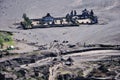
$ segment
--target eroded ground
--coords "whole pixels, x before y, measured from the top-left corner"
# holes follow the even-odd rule
[[[47,47],[45,45],[41,47],[40,48],[39,46],[40,50],[36,50],[32,52],[22,53],[14,53],[7,51],[1,51],[2,55],[3,54],[0,59],[0,72],[0,79],[5,80],[5,79],[18,80],[68,80],[80,80],[78,79],[87,80],[102,80],[100,79],[107,80],[118,80],[120,75],[119,68],[120,70],[120,56],[119,45],[101,45],[97,46],[93,45],[85,45],[85,44],[82,46],[81,47],[77,45],[70,45],[57,44],[60,42],[56,42],[55,40],[54,45]]]

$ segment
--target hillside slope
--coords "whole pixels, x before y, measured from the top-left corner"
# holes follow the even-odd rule
[[[120,44],[120,17],[120,0],[60,0],[37,0],[0,0],[0,29],[3,30],[17,31],[21,33],[16,33],[14,37],[21,40],[24,39],[28,41],[29,42],[37,42],[40,44],[48,43],[54,40],[58,40],[62,41],[63,40],[67,40],[72,43],[80,42],[82,43],[86,42],[87,43],[103,43]],[[57,28],[40,29],[26,30],[19,30],[15,28],[18,26],[13,25],[13,24],[22,20],[21,16],[22,16],[23,13],[27,13],[27,15],[31,18],[36,18],[41,17],[45,15],[49,12],[50,13],[54,16],[65,16],[66,14],[67,13],[74,9],[76,9],[80,14],[82,9],[86,9],[85,8],[89,9],[93,9],[98,17],[99,17],[99,24],[93,25],[80,25],[79,27],[75,27]],[[10,28],[11,26],[12,28],[12,29]],[[30,34],[31,32],[31,36]]]

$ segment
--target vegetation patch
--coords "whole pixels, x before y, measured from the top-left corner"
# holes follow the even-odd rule
[[[5,32],[1,31],[0,32],[0,49],[6,48],[10,46],[14,45],[13,37],[11,36],[14,35],[10,32],[7,32],[3,31]]]

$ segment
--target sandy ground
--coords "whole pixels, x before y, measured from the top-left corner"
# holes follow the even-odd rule
[[[24,39],[25,41],[26,39],[27,43],[32,43],[30,42],[38,43],[38,45],[45,44],[52,42],[53,40],[57,40],[61,41],[66,40],[70,42],[68,43],[75,43],[79,42],[84,43],[84,42],[89,43],[97,43],[116,44],[120,44],[120,22],[119,24],[120,18],[120,10],[119,12],[120,6],[120,1],[118,0],[94,0],[71,0],[67,1],[63,0],[59,1],[60,0],[54,0],[50,1],[46,0],[45,1],[41,0],[34,0],[36,1],[30,0],[5,0],[7,1],[2,0],[0,3],[0,30],[6,30],[14,32],[14,38],[20,40]],[[64,16],[72,10],[75,9],[77,10],[78,14],[81,14],[82,9],[86,9],[85,8],[94,10],[99,19],[99,24],[93,25],[81,25],[78,27],[68,27],[70,26],[63,28],[55,28],[37,29],[27,30],[15,29],[20,25],[14,25],[14,23],[19,23],[22,19],[22,14],[25,13],[31,18],[37,18],[42,17],[48,13],[48,11],[52,15],[56,17],[59,16]],[[25,49],[26,46],[27,45],[23,45]],[[28,50],[30,50],[28,46]]]
[[[15,45],[16,48],[19,48],[17,49],[9,51],[12,53],[24,53],[31,52],[35,50],[38,50],[38,48],[34,46],[31,45],[31,46],[27,44],[19,42],[16,42]]]

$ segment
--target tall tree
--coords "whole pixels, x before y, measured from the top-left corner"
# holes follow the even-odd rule
[[[3,48],[4,45],[3,44],[4,41],[2,37],[0,37],[0,45],[1,47],[0,48]]]
[[[27,17],[26,12],[25,14],[24,12],[22,18],[24,18],[24,21]]]
[[[32,28],[32,22],[29,18],[28,16],[27,18],[27,16],[24,12],[23,16],[24,22],[23,23],[26,29],[31,28]]]
[[[69,24],[70,20],[70,15],[68,14],[67,13],[66,18],[66,19]]]
[[[92,9],[90,12],[90,16],[94,16],[94,13]]]
[[[73,16],[74,14],[73,9],[70,14],[70,16]]]
[[[77,13],[75,9],[74,11],[74,15],[77,15]]]

